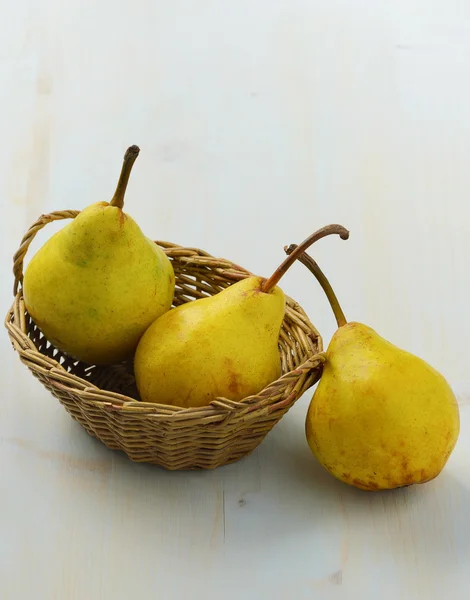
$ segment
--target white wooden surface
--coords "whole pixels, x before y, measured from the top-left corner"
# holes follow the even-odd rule
[[[162,598],[277,600],[380,598],[405,600],[468,597],[470,476],[469,273],[470,240],[470,3],[460,0],[240,0],[30,1],[2,2],[0,33],[0,102],[1,302],[5,314],[11,302],[11,258],[25,229],[44,211],[82,207],[111,196],[124,149],[134,142],[142,147],[127,196],[127,208],[150,237],[197,245],[267,276],[283,257],[282,245],[299,241],[322,224],[340,222],[352,230],[349,242],[332,239],[321,241],[313,252],[335,286],[349,318],[365,321],[396,343],[424,357],[447,375],[461,401],[462,430],[459,442],[442,476],[427,485],[390,493],[367,494],[338,483],[317,466],[306,445],[302,427],[311,393],[306,394],[248,459],[210,473],[171,473],[132,463],[89,437],[17,360],[5,332],[1,339],[0,466],[0,596],[2,600]],[[283,289],[302,303],[328,343],[335,323],[322,293],[300,264],[284,278]],[[55,229],[50,225],[33,250]]]

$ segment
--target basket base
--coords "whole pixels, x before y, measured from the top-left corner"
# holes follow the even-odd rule
[[[241,448],[235,443],[231,446],[226,447],[224,455],[217,453],[215,458],[213,450],[209,448],[204,452],[199,448],[197,452],[198,457],[194,460],[188,459],[186,449],[182,452],[180,457],[174,453],[167,457],[157,446],[146,445],[145,449],[130,451],[124,448],[113,440],[108,440],[101,432],[97,432],[91,427],[86,419],[79,416],[75,410],[71,410],[69,405],[63,401],[61,397],[51,390],[53,395],[57,398],[67,412],[85,431],[90,436],[100,442],[109,450],[118,452],[127,457],[132,463],[141,463],[159,467],[168,471],[189,471],[212,470],[237,462],[249,456],[262,442],[266,436],[266,432],[250,439],[250,445],[246,448]]]

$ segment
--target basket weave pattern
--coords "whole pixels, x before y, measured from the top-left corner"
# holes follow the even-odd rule
[[[141,402],[138,396],[131,362],[103,367],[77,362],[53,347],[43,335],[26,311],[21,290],[24,257],[32,240],[40,229],[54,220],[74,218],[80,211],[58,211],[40,217],[27,232],[14,258],[14,302],[5,319],[5,325],[14,348],[25,365],[60,402],[72,417],[81,424],[88,433],[102,441],[108,448],[124,451],[131,460],[155,464],[170,470],[185,469],[209,469],[233,462],[251,453],[300,396],[320,378],[322,364],[322,338],[300,306],[287,296],[286,312],[279,339],[282,375],[259,393],[237,402],[217,397],[210,405],[199,408],[184,408]],[[174,306],[217,293],[233,283],[249,276],[250,272],[227,260],[216,258],[201,250],[158,241],[172,262],[176,279]]]

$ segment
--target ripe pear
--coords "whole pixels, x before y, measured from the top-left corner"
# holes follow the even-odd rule
[[[73,221],[55,234],[38,250],[31,260],[24,275],[23,288],[25,306],[34,321],[53,345],[72,357],[89,364],[112,364],[128,358],[133,354],[140,338],[147,328],[156,318],[170,309],[174,297],[175,277],[171,262],[161,248],[145,236],[135,221],[123,211],[124,196],[131,170],[139,151],[138,146],[131,146],[126,152],[119,181],[111,202],[96,202],[81,211]]]
[[[337,319],[338,327],[326,351],[322,376],[310,403],[306,419],[306,437],[311,451],[321,464],[337,479],[363,490],[383,490],[427,482],[440,475],[456,444],[461,428],[457,401],[449,384],[441,374],[422,359],[394,345],[368,326],[358,322],[348,322],[328,281],[318,266],[309,255],[304,254],[300,259],[317,278],[326,293]],[[296,246],[290,246],[287,252],[292,251]]]
[[[262,277],[249,277],[230,286],[214,296],[197,300],[178,306],[156,320],[144,334],[137,347],[134,363],[136,381],[142,400],[185,407],[206,405],[219,395],[233,400],[239,400],[262,389],[266,385],[280,376],[281,368],[278,346],[278,337],[284,315],[285,297],[279,286],[267,294],[261,291]]]
[[[237,401],[256,393],[281,376],[281,366],[278,339],[285,312],[285,295],[277,283],[299,254],[314,241],[337,231],[333,225],[320,230],[305,240],[301,246],[300,251],[288,257],[269,279],[252,275],[226,288],[212,297],[202,298],[179,306],[158,318],[143,335],[136,350],[134,366],[137,387],[143,401],[190,408],[207,405],[218,396]]]

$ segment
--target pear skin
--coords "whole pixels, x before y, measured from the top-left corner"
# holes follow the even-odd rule
[[[361,323],[347,321],[333,289],[318,264],[304,251],[299,259],[317,279],[329,301],[338,325],[324,356],[323,372],[308,409],[305,426],[307,442],[316,459],[336,478],[350,485],[366,490],[390,489],[431,481],[443,470],[457,442],[460,431],[460,418],[457,400],[449,384],[441,374],[422,359],[394,345],[371,328]],[[297,251],[298,247],[293,244],[284,248],[287,254]]]
[[[268,279],[252,275],[233,284],[211,297],[198,299],[179,306],[164,314],[153,323],[141,338],[135,354],[134,366],[137,388],[143,401],[187,408],[206,406],[218,396],[237,401],[257,393],[281,376],[281,364],[279,350],[279,336],[285,312],[285,295],[277,285],[280,279],[305,249],[318,240],[329,235],[338,234],[345,240],[349,234],[345,228],[337,225],[329,225],[318,230],[304,240],[294,252],[284,260]]]
[[[124,191],[118,184],[117,194],[111,202],[97,202],[87,207],[69,224],[52,236],[31,259],[24,275],[23,290],[25,305],[34,321],[53,345],[74,358],[90,364],[112,364],[128,358],[133,354],[140,338],[150,324],[159,316],[170,309],[174,296],[175,278],[171,262],[161,248],[144,236],[136,222],[122,210],[122,198]]]
[[[431,480],[441,472],[456,444],[460,429],[459,409],[453,391],[443,376],[423,360],[397,347],[377,334],[373,329],[360,323],[350,322],[338,328],[327,349],[323,374],[310,404],[306,420],[306,435],[310,449],[322,465],[336,478],[364,490],[375,490],[399,487]]]
[[[153,323],[141,338],[136,351],[134,365],[137,387],[143,401],[185,407],[200,407],[208,404],[217,397],[224,397],[236,401],[257,393],[281,375],[281,367],[278,340],[285,309],[285,295],[277,285],[268,293],[261,291],[262,277],[251,276],[232,285],[212,297],[199,299],[179,306],[164,314]]]

